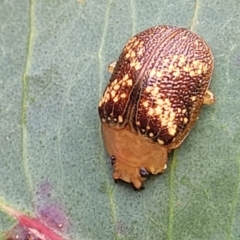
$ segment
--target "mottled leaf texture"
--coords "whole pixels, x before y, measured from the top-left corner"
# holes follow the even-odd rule
[[[197,0],[164,1],[124,0],[49,0],[0,0],[0,179],[0,239],[71,239],[75,240],[88,239],[145,239],[190,239],[240,239],[240,112],[240,0],[219,1]],[[216,103],[212,106],[204,106],[198,121],[180,148],[169,155],[168,168],[164,174],[150,177],[142,191],[134,191],[130,185],[122,182],[115,184],[112,179],[112,170],[103,146],[97,109],[98,102],[110,77],[107,68],[108,64],[117,59],[124,45],[131,36],[149,27],[164,24],[185,27],[200,35],[210,46],[214,54],[215,67],[210,88],[216,94]]]

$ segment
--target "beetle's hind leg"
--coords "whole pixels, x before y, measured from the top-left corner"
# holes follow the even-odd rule
[[[209,90],[208,89],[205,93],[205,94],[203,98],[203,104],[210,105],[214,103],[215,101],[215,97],[213,93]]]
[[[203,104],[210,105],[214,103],[215,101],[215,97],[213,93],[209,90],[207,90],[204,96]]]
[[[116,65],[116,62],[111,62],[108,66],[108,71],[109,73],[113,73],[114,69]]]

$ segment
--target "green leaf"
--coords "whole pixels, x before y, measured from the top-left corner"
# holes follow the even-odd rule
[[[116,0],[78,0],[73,1],[55,0],[50,1],[42,0],[1,0],[0,7],[0,165],[0,233],[1,238],[18,223],[6,206],[32,218],[37,217],[47,225],[58,231],[66,239],[236,239],[240,238],[239,222],[240,218],[240,104],[240,30],[240,2],[236,0],[225,1],[189,0],[172,1]],[[151,177],[145,182],[145,190],[137,192],[127,183],[114,184],[111,176],[112,170],[103,146],[97,109],[98,102],[110,76],[106,69],[109,62],[116,60],[127,40],[136,33],[152,26],[163,24],[176,25],[188,28],[202,36],[211,47],[215,58],[215,69],[210,87],[216,96],[216,102],[213,106],[203,107],[199,120],[181,147],[170,155],[168,168],[165,174]]]

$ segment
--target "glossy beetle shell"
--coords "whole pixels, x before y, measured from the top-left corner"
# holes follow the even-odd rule
[[[214,102],[214,96],[208,89],[214,65],[211,51],[207,44],[197,35],[185,29],[171,26],[158,26],[146,30],[132,37],[125,46],[114,68],[109,82],[99,103],[99,114],[101,121],[103,138],[107,152],[114,160],[113,164],[114,170],[113,179],[121,179],[127,182],[131,182],[136,188],[140,188],[149,171],[154,174],[163,172],[166,167],[167,155],[170,150],[178,147],[187,135],[197,119],[203,103],[210,104]]]

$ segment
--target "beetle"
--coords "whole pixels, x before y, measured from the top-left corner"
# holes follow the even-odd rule
[[[163,25],[150,28],[135,35],[127,42],[120,55],[118,61],[109,65],[109,71],[113,74],[99,102],[98,109],[101,122],[101,127],[105,148],[111,159],[113,167],[113,178],[122,180],[133,184],[136,189],[140,189],[150,173],[154,174],[163,173],[167,166],[168,154],[171,150],[179,147],[190,131],[198,118],[202,104],[212,104],[215,100],[214,94],[208,89],[214,66],[214,60],[211,50],[205,41],[196,34],[186,29],[173,26]]]

